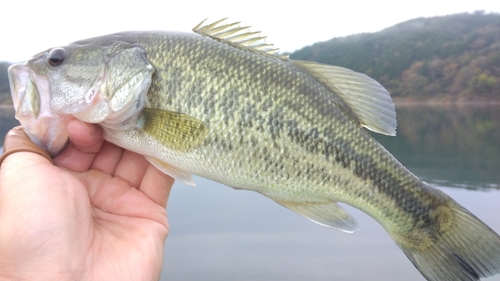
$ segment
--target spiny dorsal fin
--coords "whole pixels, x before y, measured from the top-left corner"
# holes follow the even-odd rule
[[[192,29],[193,31],[203,36],[206,36],[239,49],[246,50],[261,54],[267,56],[284,60],[288,60],[288,56],[282,56],[278,54],[278,48],[274,48],[272,44],[268,44],[264,41],[266,37],[260,36],[260,32],[252,32],[248,30],[250,26],[240,27],[239,24],[241,22],[227,23],[228,24],[222,23],[228,19],[224,18],[215,22],[208,24],[206,19]]]
[[[345,68],[305,61],[293,61],[294,64],[300,67],[319,80],[332,91],[338,95],[350,108],[353,118],[358,121],[360,125],[378,133],[389,135],[396,135],[396,116],[394,104],[388,91],[375,80],[364,74],[353,71]]]

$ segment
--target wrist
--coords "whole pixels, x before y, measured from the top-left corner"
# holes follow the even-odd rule
[[[59,264],[48,261],[39,261],[35,264],[30,261],[12,259],[7,261],[3,259],[5,256],[2,252],[2,256],[0,259],[0,281],[25,280],[59,280],[63,281],[68,280],[82,280],[81,276],[75,276],[75,273],[70,270],[63,270]]]

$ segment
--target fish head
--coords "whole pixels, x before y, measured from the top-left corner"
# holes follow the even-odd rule
[[[52,48],[36,55],[24,63],[11,66],[8,72],[12,97],[16,112],[16,117],[32,140],[55,156],[64,147],[68,138],[66,130],[66,125],[70,120],[75,118],[85,122],[103,124],[110,128],[119,129],[129,126],[135,121],[147,102],[147,91],[151,82],[151,77],[154,69],[147,59],[144,50],[139,46],[124,42],[109,40],[90,40],[80,43],[76,42],[65,47]]]

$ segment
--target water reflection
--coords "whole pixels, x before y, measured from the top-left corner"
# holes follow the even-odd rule
[[[500,105],[433,105],[406,105],[397,107],[398,125],[397,137],[390,137],[377,134],[372,135],[381,143],[401,162],[416,174],[425,180],[450,186],[476,189],[477,188],[500,188],[500,134]],[[14,113],[13,107],[1,107],[0,112],[0,144],[2,144],[5,133],[11,128],[19,124],[13,117]]]
[[[243,191],[237,191],[203,179],[196,179],[198,187],[176,185],[172,192],[168,208],[171,231],[165,247],[165,259],[161,280],[356,280],[360,281],[377,280],[425,280],[379,224],[363,213],[346,205],[346,208],[358,221],[362,227],[361,231],[350,235],[319,226],[285,209],[268,199],[255,193]],[[500,168],[500,106],[406,106],[397,108],[398,118],[398,137],[375,136],[379,141],[413,172],[441,189],[471,211],[498,233],[500,233],[500,180],[498,172]],[[500,281],[499,275],[483,280]]]
[[[13,106],[1,106],[0,104],[0,146],[4,147],[3,146],[5,134],[12,128],[20,124],[19,123],[14,117],[15,113]]]
[[[257,193],[235,190],[197,177],[198,188],[176,184],[171,195],[168,208],[171,231],[165,247],[165,260],[161,280],[401,280],[424,280],[379,224],[360,211],[346,207],[360,223],[362,230],[354,234],[347,234],[319,226],[284,208]],[[374,136],[406,166],[417,175],[439,187],[485,222],[498,233],[500,233],[500,149],[500,106],[401,106],[397,107],[398,121],[398,137]],[[6,132],[17,124],[11,111],[0,110],[0,131],[1,143]],[[486,280],[500,281],[500,275]]]
[[[362,281],[387,280],[424,281],[422,277],[379,224],[365,214],[348,206],[344,206],[359,222],[361,230],[353,234],[348,234],[317,225],[256,193],[247,191],[237,191],[201,178],[195,178],[197,187],[176,184],[170,197],[168,211],[171,231],[165,246],[165,258],[161,281],[200,280],[326,280],[351,280]],[[500,190],[491,190],[486,192],[444,187],[443,191],[465,206],[498,233],[500,233],[500,221],[498,217],[500,210]],[[485,280],[500,281],[500,275]]]
[[[394,156],[417,175],[430,182],[444,181],[447,186],[452,186],[470,188],[500,188],[500,126],[500,105],[480,105],[446,106],[440,105],[428,106],[414,106],[397,106],[398,126],[397,137],[374,135]]]

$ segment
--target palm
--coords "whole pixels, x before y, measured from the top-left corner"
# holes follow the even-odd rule
[[[6,208],[12,211],[12,223],[6,226],[15,228],[18,245],[11,245],[17,254],[26,259],[40,258],[42,263],[37,265],[55,276],[68,279],[111,280],[149,280],[158,279],[161,271],[164,241],[168,233],[168,226],[165,207],[173,180],[152,167],[142,156],[124,150],[102,141],[101,132],[97,128],[91,136],[73,123],[72,144],[54,159],[56,166],[50,165],[47,161],[31,153],[21,153],[15,158],[11,156],[9,168],[17,161],[33,164],[24,166],[27,178],[18,177],[17,188],[9,191],[16,193],[21,192],[23,200],[8,203],[16,208]],[[4,203],[0,197],[0,205]]]

